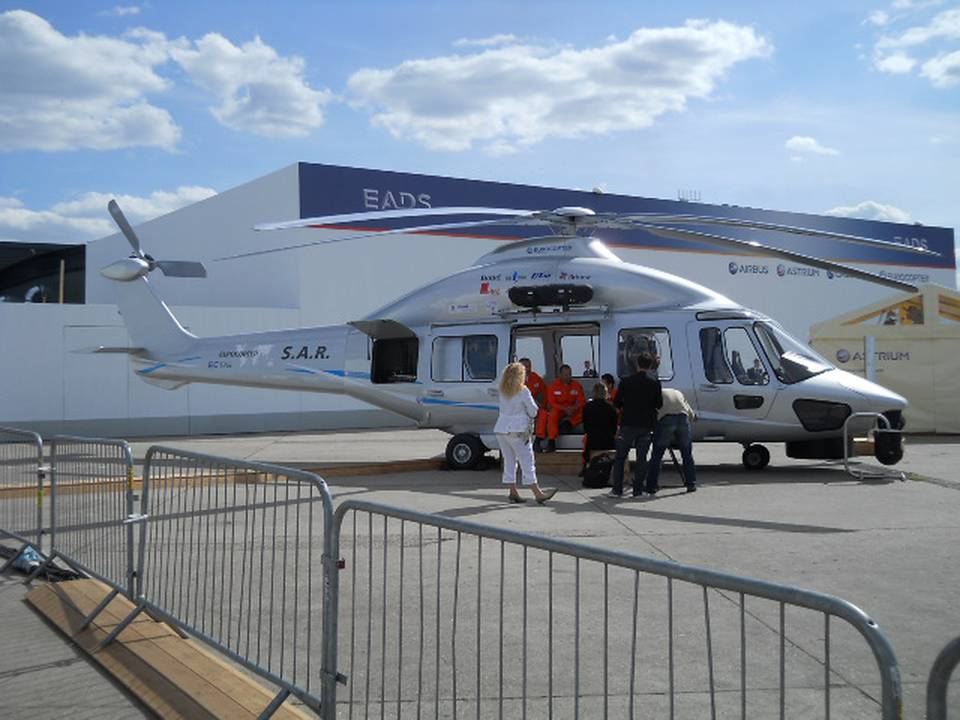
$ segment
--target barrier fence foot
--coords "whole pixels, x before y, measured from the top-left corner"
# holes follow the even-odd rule
[[[79,631],[85,630],[96,617],[96,616],[100,614],[119,593],[119,590],[113,589],[94,609],[93,611],[84,618],[79,627]]]
[[[284,688],[275,696],[271,702],[258,717],[258,720],[265,720],[271,717],[287,698],[290,694],[290,690],[285,688]]]
[[[98,645],[97,650],[101,650],[115,640],[118,635],[145,609],[145,605],[141,604],[131,611],[124,620]]]

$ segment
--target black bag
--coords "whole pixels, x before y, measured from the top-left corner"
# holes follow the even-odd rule
[[[613,465],[613,459],[608,455],[605,454],[597,456],[590,460],[585,469],[582,484],[586,488],[603,488],[608,486]]]

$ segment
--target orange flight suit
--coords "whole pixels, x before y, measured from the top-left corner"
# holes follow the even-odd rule
[[[582,422],[582,412],[586,402],[583,388],[579,382],[572,380],[569,385],[564,384],[562,380],[558,378],[549,387],[546,394],[548,409],[544,422],[538,417],[537,435],[554,441],[559,434],[559,426],[561,421],[566,418],[574,427]],[[569,416],[565,415],[560,408],[574,408],[573,414]]]
[[[533,371],[527,374],[525,383],[535,401],[536,401],[539,407],[535,425],[537,437],[545,437],[541,433],[541,423],[546,428],[546,410],[544,409],[546,404],[546,384],[540,375]]]

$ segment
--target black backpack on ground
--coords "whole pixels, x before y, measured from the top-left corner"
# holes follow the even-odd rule
[[[584,488],[603,488],[608,486],[613,465],[613,460],[609,455],[603,454],[595,457],[589,461],[584,472],[582,484]]]

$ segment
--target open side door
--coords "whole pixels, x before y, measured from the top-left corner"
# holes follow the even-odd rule
[[[373,384],[405,383],[415,383],[418,379],[419,349],[419,339],[414,331],[402,323],[388,319],[352,321],[348,324],[372,339],[370,379]]]

